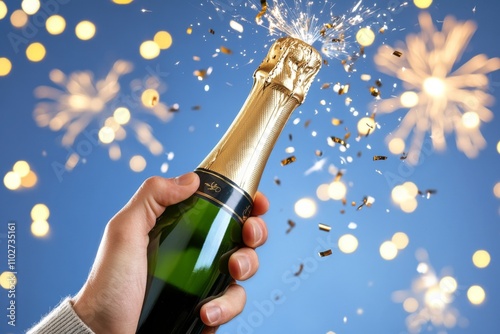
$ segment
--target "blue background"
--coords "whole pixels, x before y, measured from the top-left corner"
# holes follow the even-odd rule
[[[5,175],[17,160],[27,160],[39,178],[35,188],[15,191],[0,187],[0,235],[5,236],[8,221],[17,221],[17,327],[8,327],[4,316],[0,316],[0,332],[22,333],[66,296],[77,293],[90,269],[106,223],[125,203],[147,177],[153,175],[173,177],[194,169],[220,138],[238,111],[251,87],[253,72],[263,58],[272,39],[264,28],[254,24],[255,11],[220,0],[229,10],[218,14],[211,3],[191,1],[137,1],[122,7],[109,1],[71,1],[59,5],[58,13],[66,18],[67,26],[63,35],[50,36],[42,25],[26,40],[43,42],[48,54],[40,64],[26,60],[24,42],[18,49],[9,42],[8,33],[23,35],[23,31],[12,27],[7,17],[0,21],[0,56],[11,59],[14,68],[8,76],[0,78],[0,175]],[[416,250],[425,249],[438,276],[449,273],[458,280],[458,288],[451,306],[460,312],[460,324],[452,328],[425,326],[422,333],[492,333],[500,331],[500,294],[499,199],[494,196],[493,187],[499,180],[499,154],[496,149],[499,136],[498,103],[491,107],[496,118],[480,127],[489,145],[474,159],[469,159],[456,149],[453,135],[447,136],[448,148],[443,152],[426,151],[419,165],[413,167],[388,152],[384,137],[396,127],[405,110],[377,117],[381,128],[359,142],[350,139],[351,146],[345,154],[327,144],[327,136],[344,136],[344,126],[354,130],[360,116],[354,118],[348,109],[353,106],[362,115],[370,115],[373,99],[367,88],[372,83],[359,80],[360,74],[367,73],[383,82],[382,97],[402,93],[400,81],[378,72],[372,60],[378,46],[384,43],[391,45],[420,30],[417,18],[420,10],[411,3],[393,16],[387,32],[378,36],[374,44],[366,49],[366,57],[356,63],[357,72],[346,73],[338,60],[329,59],[329,65],[321,70],[304,104],[290,118],[302,120],[296,125],[289,121],[274,149],[259,187],[270,199],[272,209],[264,216],[269,228],[269,241],[259,249],[260,269],[254,277],[244,283],[248,297],[246,308],[240,316],[220,329],[218,333],[406,333],[406,311],[390,297],[395,290],[411,290],[412,281],[418,278]],[[175,158],[152,155],[129,134],[122,144],[122,159],[111,161],[103,144],[93,145],[76,167],[58,177],[53,163],[64,164],[71,150],[78,150],[89,143],[84,135],[78,136],[71,149],[61,146],[61,133],[38,127],[33,118],[33,110],[38,101],[33,92],[36,87],[51,84],[47,74],[56,67],[66,73],[89,70],[97,80],[104,77],[118,58],[134,63],[134,71],[120,78],[120,98],[135,97],[128,83],[156,71],[165,88],[160,99],[168,105],[179,104],[180,108],[169,122],[164,123],[149,115],[139,106],[131,108],[132,116],[150,124],[156,137]],[[498,37],[498,3],[491,1],[436,1],[428,10],[437,26],[448,14],[462,20],[475,20],[478,29],[462,58],[453,68],[481,52],[491,57],[499,56]],[[318,202],[318,212],[313,218],[303,219],[294,214],[294,202],[305,197],[314,198],[317,186],[333,181],[328,165],[347,170],[342,180],[348,184],[347,200],[359,202],[367,194],[377,199],[372,207],[358,211],[337,201]],[[404,181],[412,181],[421,189],[437,189],[437,194],[428,199],[420,198],[418,207],[411,215],[403,212],[391,201],[391,190],[396,185],[386,175],[395,175]],[[156,59],[144,60],[138,52],[141,41],[151,39],[158,30],[167,30],[173,36],[173,45]],[[36,238],[30,232],[30,212],[35,203],[45,203],[50,209],[50,234],[44,238]],[[393,261],[382,260],[378,246],[398,231],[406,232],[411,242]],[[74,34],[74,25],[85,18],[97,26],[96,36],[89,41],[80,41]],[[353,233],[359,239],[359,248],[352,254],[344,254],[337,249],[337,238],[346,233]],[[319,87],[325,82],[350,82],[350,107],[344,105],[345,97]],[[487,297],[483,305],[475,306],[466,299],[467,288],[476,284],[484,288]],[[493,259],[486,269],[478,269],[470,259],[477,249],[486,249]],[[139,174],[130,170],[127,160],[136,153],[147,159],[147,168]],[[317,161],[314,150],[321,150],[327,162],[323,170],[307,175],[303,173]],[[500,72],[492,72],[488,92],[500,101]],[[295,147],[296,162],[283,168],[279,161],[289,155],[284,149],[289,146]],[[0,272],[6,270],[6,245],[4,237],[0,241]],[[213,67],[213,73],[201,82],[193,75],[193,71]],[[241,34],[229,28],[229,21],[235,17],[246,28]],[[0,315],[6,313],[7,291],[1,290]],[[341,14],[355,3],[350,1],[333,7]],[[333,250],[332,256],[320,258],[316,252],[329,248]],[[234,52],[212,57],[222,45]],[[100,128],[102,119],[96,119],[86,130],[91,131]],[[331,233],[318,230],[317,223],[332,225]],[[388,161],[373,162],[372,155],[389,155]],[[343,126],[335,127],[330,123],[333,117],[344,120]],[[298,225],[286,235],[289,218]],[[341,157],[353,156],[353,163],[342,164]],[[10,12],[20,4],[6,0]],[[160,167],[167,161],[169,170],[162,174]],[[302,274],[294,276],[301,263],[305,265]],[[191,25],[194,32],[189,36],[185,31]],[[358,227],[354,230],[347,228],[354,221]]]

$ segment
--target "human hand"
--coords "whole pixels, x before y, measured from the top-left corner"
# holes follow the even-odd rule
[[[192,195],[198,187],[200,178],[194,173],[189,173],[174,179],[155,177],[147,179],[127,204],[107,224],[94,264],[86,282],[80,291],[72,300],[74,310],[79,316],[96,334],[106,333],[133,334],[136,330],[145,293],[147,274],[147,248],[149,241],[149,232],[154,227],[157,217],[161,215],[167,206],[178,203]],[[240,249],[231,256],[229,262],[229,270],[234,280],[245,280],[254,275],[258,267],[258,259],[254,248],[263,244],[267,238],[267,229],[263,220],[257,216],[265,213],[269,205],[266,197],[259,193],[256,197],[252,216],[245,223],[242,230],[243,240],[246,246]],[[233,318],[242,311],[246,298],[244,289],[236,284],[231,284],[223,295],[203,305],[200,311],[200,318],[208,326],[203,333],[214,333],[217,327]]]

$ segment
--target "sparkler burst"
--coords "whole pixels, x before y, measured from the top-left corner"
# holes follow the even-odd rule
[[[269,34],[279,36],[283,34],[299,39],[311,45],[317,42],[321,43],[321,52],[326,56],[330,58],[341,58],[349,55],[350,51],[350,45],[355,44],[355,42],[350,35],[352,28],[357,26],[362,23],[365,19],[374,13],[374,10],[365,6],[362,0],[357,1],[354,6],[345,13],[341,15],[334,14],[333,10],[334,4],[327,0],[318,2],[297,0],[293,2],[293,6],[289,6],[286,1],[271,0],[266,13],[262,15],[267,21]],[[251,8],[258,9],[257,5],[253,4]],[[259,24],[263,24],[260,20]]]
[[[454,69],[468,45],[476,29],[475,23],[471,21],[460,22],[449,16],[444,19],[441,32],[436,29],[428,12],[419,15],[421,33],[417,35],[411,34],[406,37],[406,42],[394,48],[383,46],[379,48],[374,60],[380,70],[385,73],[399,78],[407,91],[400,96],[383,100],[378,103],[377,111],[383,113],[391,113],[401,108],[410,108],[396,131],[387,138],[403,144],[396,151],[402,151],[412,129],[413,133],[407,161],[414,164],[418,162],[425,135],[429,131],[434,149],[443,150],[446,146],[445,134],[455,131],[457,148],[471,158],[476,157],[481,149],[485,148],[486,142],[480,131],[480,123],[490,121],[494,115],[487,107],[492,105],[493,97],[486,92],[489,82],[487,74],[500,69],[500,58],[489,59],[483,54],[476,55],[457,69]]]
[[[456,279],[449,275],[438,276],[429,261],[427,252],[421,248],[416,254],[419,261],[417,268],[419,275],[413,282],[411,290],[405,291],[395,291],[392,296],[394,302],[401,303],[405,311],[409,313],[406,319],[406,323],[409,333],[414,334],[419,333],[430,325],[442,330],[453,328],[462,320],[458,310],[452,306],[458,286]]]
[[[137,79],[132,81],[130,85],[133,94],[129,96],[121,94],[120,78],[132,71],[133,66],[129,61],[117,60],[105,78],[95,81],[93,73],[89,71],[79,71],[66,75],[62,71],[55,69],[51,71],[49,77],[52,83],[60,87],[38,86],[34,92],[36,97],[40,99],[34,110],[34,117],[37,124],[41,127],[48,127],[54,131],[64,131],[61,142],[66,147],[71,147],[79,135],[93,124],[98,123],[99,130],[93,129],[97,134],[100,144],[107,145],[110,157],[115,160],[121,158],[121,151],[118,142],[123,141],[127,136],[127,130],[132,130],[138,141],[146,147],[154,156],[163,153],[163,145],[153,136],[151,127],[145,122],[133,116],[136,110],[145,110],[161,121],[166,122],[171,118],[172,114],[167,106],[159,100],[158,90],[162,87],[159,79],[152,76],[143,81]],[[79,156],[72,153],[66,164],[66,169],[72,169],[79,160]]]

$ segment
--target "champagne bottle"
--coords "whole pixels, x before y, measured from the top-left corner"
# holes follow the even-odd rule
[[[267,55],[255,72],[253,86],[238,115],[222,138],[195,171],[200,176],[200,187],[194,195],[181,203],[169,207],[158,219],[150,235],[150,242],[148,250],[148,280],[145,298],[137,332],[141,334],[168,333],[201,333],[204,327],[198,313],[203,303],[223,292],[232,279],[228,271],[228,258],[242,245],[241,228],[243,223],[251,213],[253,202],[262,173],[273,147],[293,110],[303,102],[310,86],[322,63],[321,56],[313,47],[297,39],[286,37],[278,40],[271,46]]]

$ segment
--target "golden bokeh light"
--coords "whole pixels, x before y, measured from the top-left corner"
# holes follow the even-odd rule
[[[143,157],[139,155],[136,155],[132,157],[129,162],[130,169],[135,172],[142,172],[146,167],[147,163],[144,157]]]
[[[5,187],[10,190],[17,190],[21,185],[21,177],[16,173],[12,171],[8,171],[10,172],[7,172],[3,179]]]
[[[0,20],[4,18],[7,14],[8,13],[8,9],[5,3],[6,2],[0,1]]]
[[[319,200],[324,201],[328,201],[330,198],[328,190],[329,188],[329,184],[322,184],[317,188],[316,192],[316,196],[317,196]]]
[[[410,199],[403,201],[405,202],[400,203],[400,207],[403,212],[407,213],[411,213],[415,211],[418,205],[418,203],[416,199],[414,198],[410,198]]]
[[[391,260],[395,259],[398,253],[398,249],[395,243],[391,241],[386,241],[381,244],[381,245],[379,249],[380,254],[383,259],[387,260]]]
[[[424,296],[424,300],[427,307],[432,310],[443,310],[446,306],[448,302],[449,296],[444,292],[437,286],[432,286],[426,290]]]
[[[317,211],[317,207],[315,201],[309,198],[302,198],[295,203],[294,208],[295,212],[299,217],[304,218],[309,218],[313,217],[316,213]]]
[[[498,141],[497,146],[497,151],[500,155],[500,141]]]
[[[396,203],[399,204],[411,198],[411,197],[407,189],[402,185],[399,185],[394,187],[391,193],[392,200]]]
[[[479,116],[476,112],[472,111],[467,111],[469,112],[465,112],[462,116],[462,124],[463,124],[465,128],[472,129],[477,128],[480,124],[480,120]]]
[[[457,290],[458,286],[456,279],[450,276],[444,276],[439,282],[439,286],[442,291],[448,294],[452,294]]]
[[[103,126],[99,131],[98,136],[100,141],[105,144],[109,144],[113,142],[115,139],[115,132],[112,127],[107,126]]]
[[[498,198],[500,198],[500,182],[497,182],[494,187],[493,190],[494,195]]]
[[[12,64],[10,60],[8,58],[4,57],[0,57],[0,77],[3,76],[5,76],[9,74],[12,68]]]
[[[143,42],[140,46],[139,50],[140,54],[143,58],[148,60],[156,58],[160,53],[160,46],[154,41],[148,40]]]
[[[35,186],[38,180],[38,178],[35,172],[31,170],[30,170],[28,174],[25,176],[21,178],[21,186],[27,188],[31,188]]]
[[[164,50],[170,48],[170,45],[171,47],[173,41],[172,37],[170,33],[166,31],[158,31],[154,36],[153,41],[158,45],[160,49]]]
[[[433,97],[440,97],[444,95],[446,87],[444,82],[442,79],[435,77],[427,77],[423,82],[423,90],[429,95]]]
[[[52,35],[58,35],[64,32],[64,31],[66,27],[66,22],[64,18],[62,16],[58,15],[52,15],[47,19],[45,24],[46,26],[47,31]]]
[[[158,104],[160,97],[158,92],[154,89],[147,89],[142,93],[141,98],[142,105],[148,108],[152,108],[156,105]]]
[[[48,207],[44,204],[39,203],[34,206],[31,211],[31,217],[33,221],[40,220],[46,220],[48,219],[50,215],[50,211]]]
[[[413,197],[417,196],[418,192],[418,187],[412,182],[408,181],[403,184],[403,186],[406,190],[408,192],[409,196]]]
[[[32,222],[31,227],[31,232],[35,237],[39,237],[40,238],[45,237],[49,233],[50,227],[49,223],[47,221],[43,220],[36,220]]]
[[[396,246],[398,250],[400,250],[404,249],[408,246],[409,242],[409,237],[403,232],[396,232],[391,239],[391,240]]]
[[[133,0],[112,0],[115,4],[124,5],[125,5],[129,4],[133,2]]]
[[[419,97],[418,94],[412,91],[405,91],[400,97],[400,102],[403,107],[407,108],[411,108],[417,105],[419,101]]]
[[[485,250],[478,250],[473,254],[472,258],[473,264],[478,268],[485,268],[490,264],[491,258],[490,253]]]
[[[108,152],[110,159],[115,161],[120,159],[121,157],[121,150],[119,145],[117,145],[113,144],[109,149]]]
[[[369,27],[360,28],[356,35],[356,39],[358,43],[362,46],[369,46],[374,43],[375,38],[375,34],[372,29],[369,28]]]
[[[81,40],[85,40],[84,41],[92,39],[95,35],[96,31],[96,26],[91,22],[87,20],[85,20],[78,23],[75,28],[75,33],[77,37]]]
[[[338,246],[340,250],[344,253],[348,254],[352,253],[356,251],[359,245],[358,240],[354,235],[350,234],[345,234],[340,237],[338,241]]]
[[[31,170],[29,165],[26,161],[22,160],[20,160],[15,163],[13,167],[13,171],[19,175],[22,178],[26,176],[27,176],[30,171]]]
[[[127,124],[130,120],[131,116],[130,110],[124,107],[119,107],[114,111],[113,116],[113,117],[117,124],[123,125]]]
[[[391,153],[394,154],[398,155],[403,153],[405,149],[405,144],[404,140],[398,137],[395,137],[391,139],[388,144],[388,147]]]
[[[8,271],[4,271],[1,275],[0,273],[0,286],[5,289],[8,290],[12,289],[17,283],[17,279],[16,275],[12,272]]]
[[[432,4],[433,0],[414,0],[414,2],[415,6],[421,9],[425,9],[428,8]]]
[[[409,313],[413,313],[416,312],[419,306],[419,305],[418,301],[414,298],[413,297],[409,297],[404,300],[403,305],[404,310]]]
[[[330,198],[336,200],[340,200],[344,198],[346,194],[347,190],[346,186],[340,181],[334,181],[328,185],[328,194]]]
[[[467,291],[467,296],[470,302],[474,305],[479,305],[483,303],[485,299],[486,295],[486,294],[483,288],[477,285],[472,285]]]
[[[27,47],[26,51],[26,55],[29,60],[33,62],[38,62],[44,59],[46,54],[46,50],[43,44],[42,44],[38,42],[34,42]]]
[[[39,0],[23,0],[21,3],[21,7],[26,14],[31,15],[37,13],[41,5]]]
[[[375,130],[375,122],[373,118],[369,117],[363,117],[358,121],[357,126],[358,134],[361,136],[366,136],[373,133]]]
[[[27,24],[28,20],[28,16],[23,10],[19,9],[17,10],[16,10],[11,14],[10,19],[12,25],[17,28],[21,28],[25,26]]]

